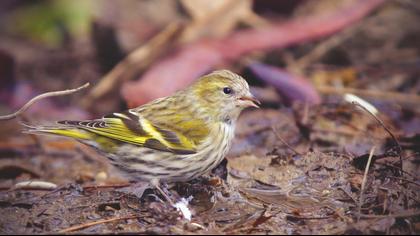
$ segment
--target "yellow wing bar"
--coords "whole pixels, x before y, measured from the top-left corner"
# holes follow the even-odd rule
[[[109,138],[131,144],[163,151],[173,152],[179,154],[191,154],[196,152],[196,145],[182,134],[167,129],[161,128],[153,124],[149,120],[140,117],[130,112],[124,113],[115,113],[102,119],[86,121],[62,121],[58,123],[78,128]],[[69,135],[62,134],[66,136],[71,136]]]

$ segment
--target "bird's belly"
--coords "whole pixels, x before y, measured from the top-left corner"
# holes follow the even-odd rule
[[[202,146],[197,153],[186,155],[177,155],[173,153],[160,151],[128,144],[119,147],[113,154],[108,153],[104,155],[130,179],[137,181],[148,181],[156,179],[168,182],[187,181],[200,176],[210,171],[220,163],[229,150],[231,142],[233,138],[233,128],[221,126],[219,136],[215,139]]]

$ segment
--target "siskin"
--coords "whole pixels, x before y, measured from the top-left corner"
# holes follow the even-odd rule
[[[73,138],[83,143],[93,147],[110,160],[110,162],[128,176],[131,180],[151,183],[155,187],[162,191],[159,186],[159,181],[167,182],[188,181],[204,174],[216,167],[223,159],[230,147],[234,136],[235,124],[241,111],[247,107],[257,107],[259,103],[250,92],[247,82],[239,75],[227,70],[219,70],[202,77],[188,87],[175,93],[174,95],[158,99],[142,106],[119,113],[113,113],[100,119],[79,121],[59,121],[56,125],[35,127],[29,126],[26,132],[39,134],[39,133],[59,135]]]

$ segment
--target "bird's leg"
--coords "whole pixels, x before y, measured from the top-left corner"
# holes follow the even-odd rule
[[[144,194],[144,192],[148,189],[152,188],[149,183],[143,182],[136,182],[134,183],[133,183],[129,186],[121,189],[118,191],[125,193],[125,194],[129,193],[134,194],[137,198],[141,199]]]
[[[119,190],[117,190],[126,194],[134,194],[137,198],[141,199],[144,195],[145,191],[148,189],[157,189],[172,206],[174,206],[174,204],[170,196],[170,194],[166,186],[161,187],[159,180],[154,180],[149,183],[143,182],[135,182],[130,185]],[[154,194],[149,194],[151,195],[163,203],[164,201]]]
[[[158,179],[152,179],[154,180],[150,181],[150,184],[160,192],[164,197],[171,205],[171,206],[175,206],[174,202],[172,200],[168,194],[168,191],[166,187],[164,187],[164,189],[161,188],[160,183]],[[164,191],[165,190],[167,191]]]

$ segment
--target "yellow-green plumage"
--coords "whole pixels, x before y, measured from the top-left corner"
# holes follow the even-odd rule
[[[229,71],[224,70],[214,72],[199,79],[189,87],[176,93],[171,96],[159,99],[145,105],[119,113],[114,113],[100,119],[83,121],[60,121],[57,125],[36,127],[30,127],[29,133],[45,133],[71,137],[96,148],[114,164],[130,177],[139,180],[152,181],[156,180],[173,181],[186,181],[203,174],[215,167],[223,159],[230,147],[234,134],[235,123],[242,109],[249,106],[256,106],[250,93],[248,85],[242,77]]]

